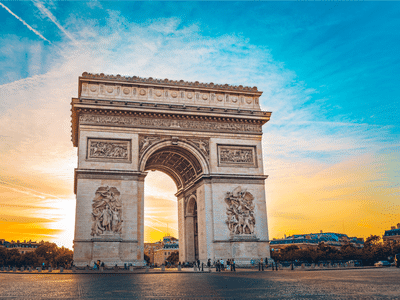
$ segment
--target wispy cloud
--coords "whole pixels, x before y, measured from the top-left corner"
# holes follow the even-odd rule
[[[77,42],[73,36],[63,27],[52,13],[39,1],[33,1],[34,5],[44,14],[63,32],[70,40],[76,44],[77,44]]]
[[[24,24],[27,28],[33,32],[42,39],[46,41],[51,44],[51,42],[43,36],[43,35],[33,28],[22,19],[14,13],[7,7],[2,3],[0,1],[0,6],[1,6],[5,9],[12,15]]]
[[[272,234],[280,234],[290,227],[303,229],[301,220],[328,228],[335,228],[338,219],[349,218],[358,211],[370,216],[380,215],[371,203],[377,199],[391,203],[399,195],[395,185],[385,193],[376,185],[370,185],[375,180],[379,180],[383,187],[394,178],[394,174],[384,175],[387,165],[379,169],[375,163],[380,160],[390,161],[380,153],[395,144],[391,128],[352,121],[348,114],[328,118],[326,112],[331,100],[320,96],[317,87],[311,88],[281,62],[275,60],[269,48],[253,44],[248,39],[233,33],[210,36],[204,35],[201,25],[185,22],[178,18],[155,19],[147,23],[135,23],[124,17],[124,13],[105,9],[106,16],[99,25],[95,20],[77,18],[71,23],[56,17],[39,2],[35,2],[36,7],[58,27],[68,38],[56,44],[58,53],[50,53],[46,72],[0,86],[0,95],[4,109],[0,109],[0,134],[9,138],[0,140],[0,159],[2,172],[25,180],[29,176],[35,179],[42,193],[11,185],[6,186],[18,192],[32,193],[49,201],[58,198],[45,195],[60,195],[63,204],[58,207],[60,212],[69,211],[63,215],[65,223],[58,223],[56,228],[70,228],[69,234],[64,236],[72,241],[73,223],[69,222],[74,206],[73,201],[63,201],[69,197],[73,199],[73,168],[77,166],[76,149],[72,149],[70,122],[70,99],[77,96],[77,79],[83,71],[103,73],[140,76],[256,86],[265,93],[261,98],[262,109],[273,111],[271,121],[264,126],[263,144],[265,173],[271,175],[266,183],[270,226]],[[159,239],[160,233],[165,231],[166,223],[175,231],[177,222],[176,186],[167,182],[163,177],[149,172],[146,182],[146,226],[159,235],[146,235],[147,239]],[[365,216],[364,220],[354,221],[354,233],[363,232],[357,225],[372,221]],[[388,205],[384,206],[396,216],[399,208]],[[6,36],[2,42],[21,43]],[[16,57],[11,56],[9,61],[19,61]],[[65,29],[61,24],[72,24]],[[365,195],[372,191],[373,197]],[[397,172],[397,165],[392,172]]]

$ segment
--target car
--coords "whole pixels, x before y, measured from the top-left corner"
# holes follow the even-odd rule
[[[392,265],[387,261],[377,261],[379,262],[375,263],[375,266],[378,267],[389,267]]]

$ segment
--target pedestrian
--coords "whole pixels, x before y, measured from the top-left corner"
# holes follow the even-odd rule
[[[207,263],[207,267],[210,268],[211,266],[211,259],[208,259]]]
[[[235,273],[236,271],[235,261],[233,258],[231,261],[232,269]]]
[[[225,265],[225,262],[222,258],[220,262],[221,262],[221,268],[223,272],[225,268],[225,267],[224,263]]]

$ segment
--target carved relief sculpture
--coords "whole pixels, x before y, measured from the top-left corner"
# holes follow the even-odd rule
[[[187,139],[187,141],[192,142],[196,147],[197,148],[208,158],[209,154],[209,140],[207,139]]]
[[[85,124],[125,126],[139,127],[141,126],[145,127],[168,128],[172,128],[188,130],[198,130],[215,131],[222,132],[220,131],[239,132],[249,132],[258,133],[262,132],[260,125],[247,124],[223,122],[212,122],[181,120],[175,120],[156,118],[133,117],[121,116],[108,116],[89,114],[83,114],[79,116],[79,124]]]
[[[104,159],[129,159],[129,141],[119,141],[115,140],[111,141],[105,140],[94,139],[88,138],[88,158],[91,159],[101,158]]]
[[[251,167],[252,166],[256,167],[255,152],[255,146],[244,146],[218,145],[218,159],[219,165],[223,166],[224,165],[247,166]]]
[[[232,192],[227,192],[226,194],[225,201],[228,205],[226,213],[228,217],[226,223],[228,226],[230,233],[235,235],[252,234],[254,233],[255,220],[254,213],[254,208],[255,206],[253,202],[254,198],[251,193],[241,189],[240,185]]]
[[[99,187],[95,194],[95,198],[92,204],[92,225],[91,236],[98,236],[105,233],[121,233],[122,223],[121,215],[121,211],[120,192],[114,187]]]
[[[222,149],[221,152],[220,157],[220,161],[224,163],[252,163],[253,161],[253,153],[251,149]]]
[[[161,140],[162,139],[158,136],[140,136],[139,145],[139,153],[141,154],[150,146],[154,143]]]
[[[172,144],[176,144],[178,139],[177,137],[165,136],[159,136],[150,135],[146,136],[140,136],[139,139],[139,150],[140,156],[147,149],[152,145],[157,142],[165,140],[171,140]],[[209,140],[207,139],[199,139],[187,137],[180,137],[179,140],[189,142],[202,152],[208,160],[209,152]]]

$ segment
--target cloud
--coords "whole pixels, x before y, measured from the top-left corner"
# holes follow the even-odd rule
[[[46,41],[51,44],[51,42],[43,36],[43,35],[33,28],[22,19],[15,14],[7,7],[2,3],[0,1],[0,6],[1,6],[5,9],[12,15],[24,24],[27,28],[33,32],[42,39]]]
[[[63,32],[72,42],[77,43],[77,42],[71,34],[59,23],[54,15],[39,1],[33,1],[34,5],[44,14]]]
[[[266,182],[270,228],[273,235],[279,234],[290,228],[319,230],[322,226],[339,230],[345,217],[351,219],[357,210],[373,216],[378,210],[385,214],[381,206],[374,210],[374,198],[367,195],[372,182],[380,181],[373,185],[374,196],[391,204],[398,195],[398,184],[383,192],[393,175],[384,176],[387,165],[380,169],[377,161],[383,158],[381,151],[395,146],[389,128],[351,122],[347,115],[329,118],[327,112],[331,99],[319,98],[319,90],[309,87],[281,62],[276,61],[267,46],[255,46],[246,39],[233,33],[211,37],[202,35],[202,29],[196,24],[183,23],[179,18],[166,18],[140,24],[128,21],[120,12],[109,10],[102,24],[90,19],[81,20],[72,16],[62,23],[68,24],[68,32],[50,12],[39,5],[43,11],[69,38],[52,46],[32,47],[31,51],[38,54],[29,64],[30,76],[0,74],[5,78],[24,78],[0,86],[0,95],[4,109],[0,109],[0,135],[8,137],[0,139],[0,160],[2,173],[21,183],[31,182],[31,190],[9,185],[17,193],[34,193],[33,198],[45,196],[46,204],[60,202],[59,206],[53,204],[63,222],[52,222],[54,230],[69,228],[68,238],[72,241],[73,223],[69,220],[74,217],[73,170],[77,163],[76,152],[71,143],[70,112],[70,99],[77,96],[77,79],[84,71],[102,73],[220,83],[256,86],[263,91],[262,108],[273,112],[271,121],[264,126],[263,146],[265,172],[271,176]],[[153,229],[146,231],[146,240],[160,239],[159,232],[166,232],[166,222],[175,231],[177,227],[176,188],[172,181],[156,173],[149,172],[146,181],[146,215],[145,226]],[[3,37],[2,44],[24,43],[10,37]],[[47,57],[48,63],[38,68],[39,55]],[[19,53],[10,52],[7,60],[18,61]],[[43,194],[54,195],[63,201],[55,201]],[[387,205],[388,209],[397,215],[397,207]],[[300,220],[308,220],[309,227],[305,228]]]

